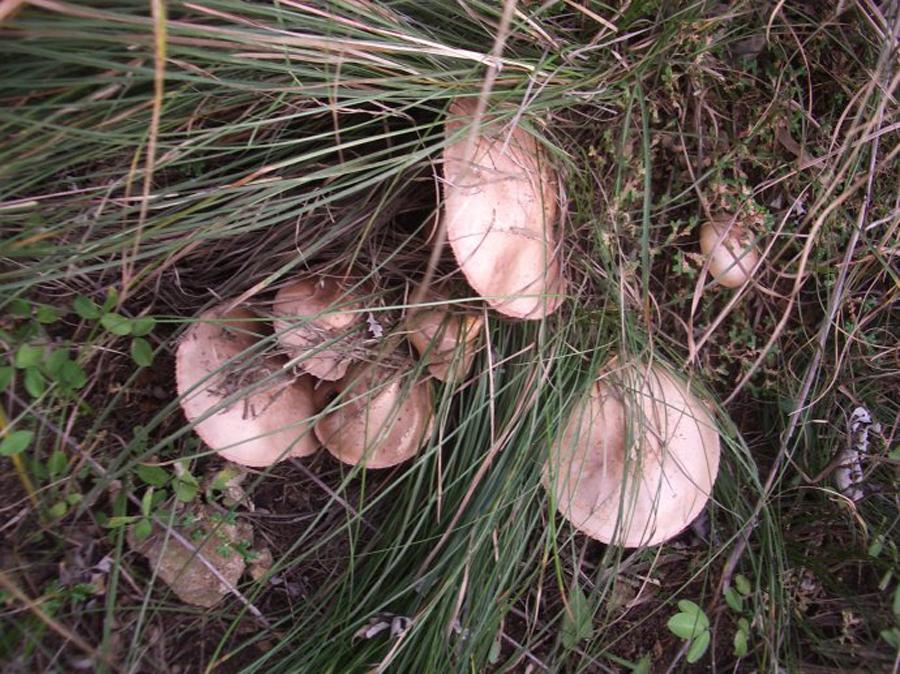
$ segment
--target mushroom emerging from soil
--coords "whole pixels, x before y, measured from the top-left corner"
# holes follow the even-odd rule
[[[323,445],[339,460],[352,465],[362,463],[368,468],[384,468],[396,465],[414,456],[431,434],[433,410],[430,386],[425,380],[411,384],[402,374],[413,369],[411,363],[405,361],[398,370],[386,364],[360,364],[353,367],[344,380],[329,385],[326,395],[319,394],[320,401],[341,393],[335,409],[321,418],[315,428],[316,434]]]
[[[426,358],[429,372],[437,379],[443,381],[457,381],[466,375],[474,359],[476,344],[481,332],[483,321],[479,316],[454,314],[442,309],[430,309],[411,313],[406,320],[409,341],[420,355]]]
[[[318,447],[312,428],[311,418],[314,414],[312,378],[304,376],[295,380],[282,370],[280,360],[258,356],[245,363],[241,355],[253,346],[260,336],[254,332],[257,316],[246,309],[237,308],[225,313],[218,309],[205,312],[186,332],[179,343],[176,358],[177,388],[186,417],[206,444],[228,460],[251,467],[263,467],[288,457],[302,457],[314,453]],[[237,392],[247,392],[231,401]]]
[[[659,366],[644,368],[627,366],[614,371],[604,368],[590,395],[576,406],[552,452],[544,470],[543,483],[554,492],[559,512],[578,529],[596,540],[631,547],[656,545],[677,535],[701,512],[709,497],[718,471],[720,449],[719,436],[712,416],[704,404],[691,394],[684,383]]]
[[[300,357],[298,365],[308,373],[322,380],[333,381],[343,378],[353,359],[353,335],[364,322],[363,314],[359,312],[360,305],[353,300],[339,283],[331,279],[303,278],[281,289],[276,295],[273,307],[275,318],[274,325],[280,343],[290,351],[293,357]],[[299,320],[304,321],[294,328],[294,324]]]
[[[554,231],[558,214],[556,178],[533,137],[518,127],[511,132],[491,131],[491,135],[482,135],[470,146],[466,127],[476,108],[476,100],[468,98],[454,101],[444,132],[450,142],[444,150],[444,212],[448,238],[458,263],[470,284],[496,311],[516,318],[539,319],[554,311],[562,301],[565,285],[560,268],[558,240]]]
[[[709,259],[709,270],[715,281],[723,286],[730,288],[740,287],[747,281],[758,262],[759,258],[752,239],[740,224],[727,215],[704,223],[701,228],[700,239],[701,250]]]

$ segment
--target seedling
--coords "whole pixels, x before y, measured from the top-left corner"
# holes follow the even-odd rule
[[[680,600],[678,604],[679,611],[668,620],[667,627],[672,633],[688,642],[689,646],[686,658],[689,663],[694,663],[700,660],[708,648],[711,638],[709,630],[710,622],[704,611],[695,603],[689,600]]]

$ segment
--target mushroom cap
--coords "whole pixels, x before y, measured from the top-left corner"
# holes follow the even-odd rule
[[[240,355],[255,344],[260,335],[254,333],[256,315],[242,307],[224,313],[217,308],[205,312],[188,329],[179,342],[176,357],[176,382],[182,408],[187,419],[204,442],[226,459],[246,466],[264,467],[288,457],[302,457],[313,453],[319,448],[312,429],[311,418],[315,413],[311,378],[305,376],[295,380],[282,371],[279,360],[258,358],[258,367],[245,372],[244,380],[234,381],[232,376],[246,358]],[[225,402],[238,391],[247,391],[241,397]]]
[[[433,416],[431,389],[427,381],[418,381],[410,387],[406,378],[382,364],[359,364],[350,369],[345,379],[333,385],[331,392],[343,393],[338,407],[320,418],[315,427],[316,435],[329,452],[342,462],[352,465],[363,463],[366,468],[384,468],[396,465],[413,457],[430,436]],[[404,363],[410,371],[412,364]]]
[[[747,281],[758,262],[759,257],[752,240],[741,225],[728,216],[705,222],[701,227],[700,244],[703,254],[709,257],[709,270],[715,281],[726,288],[736,288],[741,286]]]
[[[498,312],[516,318],[539,319],[554,311],[562,302],[565,284],[561,271],[558,240],[554,231],[558,212],[555,173],[543,157],[534,138],[518,127],[511,134],[481,135],[474,144],[471,160],[465,156],[468,140],[464,130],[476,107],[475,99],[463,98],[451,104],[444,134],[451,142],[444,148],[444,214],[448,238],[459,265],[471,286]]]
[[[475,347],[483,325],[483,319],[479,316],[455,314],[439,308],[412,312],[406,319],[407,337],[418,353],[427,359],[427,365],[431,374],[440,381],[459,380],[467,374],[474,359]]]
[[[719,437],[713,417],[704,404],[690,393],[684,383],[659,366],[649,368],[627,367],[615,373],[601,374],[591,394],[576,406],[551,454],[543,474],[545,486],[553,485],[558,511],[578,529],[596,540],[631,547],[656,545],[677,535],[701,512],[711,493],[718,469],[720,454]]]
[[[273,305],[274,325],[280,343],[296,357],[303,356],[298,364],[303,370],[320,379],[330,381],[341,379],[352,361],[352,335],[348,334],[365,321],[362,314],[358,312],[360,305],[352,300],[344,288],[333,279],[301,278],[277,292]],[[294,325],[299,319],[307,319],[299,325]],[[340,310],[333,309],[340,305]]]

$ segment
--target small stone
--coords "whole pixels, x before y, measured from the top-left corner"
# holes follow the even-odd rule
[[[247,523],[230,522],[228,514],[221,514],[209,506],[194,504],[179,510],[172,527],[199,550],[199,555],[166,532],[160,525],[155,522],[150,536],[142,541],[135,538],[133,526],[128,533],[128,543],[131,549],[143,555],[158,575],[184,603],[210,608],[219,603],[229,590],[199,558],[201,554],[232,587],[237,583],[244,571],[246,562],[240,551],[244,545],[252,545],[253,530]]]

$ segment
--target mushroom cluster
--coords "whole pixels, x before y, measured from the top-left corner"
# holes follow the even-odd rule
[[[184,334],[177,353],[177,384],[185,414],[205,443],[231,461],[258,468],[283,459],[311,455],[320,444],[341,461],[377,469],[395,465],[413,456],[430,435],[433,402],[429,382],[416,379],[417,368],[409,357],[392,354],[367,362],[365,303],[335,279],[308,275],[284,285],[273,298],[270,316],[280,350],[277,356],[262,354],[261,318],[245,307],[207,310]],[[559,213],[556,176],[533,137],[519,127],[500,135],[486,119],[482,133],[473,139],[468,134],[477,101],[467,98],[452,102],[445,128],[444,173],[444,215],[449,243],[465,278],[490,307],[512,318],[542,319],[561,304],[565,290],[556,226]],[[483,323],[481,316],[450,311],[449,304],[409,310],[404,320],[405,335],[433,379],[453,384],[462,380],[472,365]]]
[[[483,315],[457,312],[451,299],[409,308],[395,330],[374,340],[368,333],[366,292],[350,290],[340,281],[311,274],[285,284],[271,300],[269,316],[226,305],[205,312],[184,334],[177,352],[177,384],[185,415],[208,446],[230,461],[260,468],[289,457],[309,456],[322,446],[340,461],[373,469],[392,467],[414,456],[430,437],[434,416],[431,378],[455,387],[471,368],[483,327]],[[709,497],[718,470],[719,440],[712,415],[676,376],[658,367],[630,365],[602,369],[589,396],[579,403],[561,432],[543,470],[543,484],[554,496],[559,512],[581,531],[601,541],[629,546],[653,545],[676,535],[700,512]],[[558,178],[534,137],[520,127],[496,124],[497,117],[483,117],[478,134],[471,134],[476,101],[465,97],[450,104],[443,155],[443,219],[450,248],[466,281],[491,309],[514,319],[541,320],[559,308],[566,293],[559,234]],[[703,244],[715,280],[730,287],[742,284],[755,262],[752,246],[734,245],[730,237],[739,231],[714,222],[704,227]],[[396,349],[404,334],[411,348]],[[266,346],[277,343],[277,355]]]
[[[361,300],[352,296],[334,279],[306,277],[284,286],[273,299],[271,320],[280,352],[273,356],[266,347],[268,331],[264,318],[245,307],[227,308],[226,304],[203,313],[185,332],[179,343],[176,359],[177,388],[185,416],[206,444],[229,461],[252,467],[265,467],[287,458],[313,455],[321,445],[342,462],[373,468],[388,468],[413,457],[430,436],[433,416],[431,386],[410,357],[397,354],[370,362],[361,362],[364,325]],[[474,357],[481,320],[445,311],[437,320],[428,312],[410,314],[408,336],[438,380],[464,376]]]

